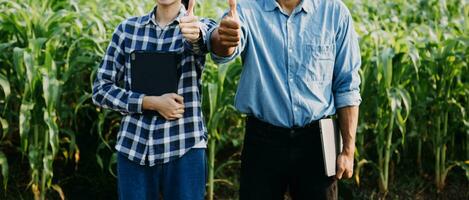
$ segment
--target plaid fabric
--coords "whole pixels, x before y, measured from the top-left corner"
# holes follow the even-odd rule
[[[201,19],[201,40],[193,45],[184,39],[178,25],[180,17],[184,16],[186,10],[182,6],[176,19],[165,27],[159,27],[155,20],[156,6],[153,11],[145,16],[129,18],[120,24],[113,33],[112,39],[97,73],[93,88],[93,102],[99,106],[121,112],[123,116],[117,139],[116,150],[122,153],[131,160],[141,164],[151,166],[161,163],[165,163],[182,156],[197,143],[207,139],[207,132],[203,120],[201,109],[200,81],[207,51],[207,33],[217,26],[213,20]],[[172,121],[168,121],[161,117],[142,115],[142,103],[144,95],[131,90],[130,59],[129,54],[135,50],[159,51],[168,52],[177,52],[181,54],[181,59],[178,71],[181,75],[179,80],[177,93],[184,97],[185,111],[183,118]]]

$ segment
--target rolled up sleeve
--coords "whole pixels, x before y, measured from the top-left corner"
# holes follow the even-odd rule
[[[353,27],[353,21],[349,12],[345,12],[345,14],[342,18],[336,37],[336,59],[333,76],[333,83],[332,87],[336,109],[349,106],[359,106],[361,102],[360,87],[361,80],[360,79],[359,71],[361,64],[361,59],[359,45],[357,35]]]

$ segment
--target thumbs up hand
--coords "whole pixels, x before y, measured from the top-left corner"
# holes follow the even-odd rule
[[[220,25],[218,29],[218,33],[220,41],[222,45],[229,48],[238,46],[238,45],[240,41],[240,33],[241,29],[239,17],[237,13],[236,2],[236,0],[228,0],[228,2],[230,9],[227,15],[221,20]]]
[[[184,38],[188,41],[192,43],[196,43],[200,38],[200,24],[197,16],[194,16],[194,12],[195,0],[189,0],[187,11],[186,15],[180,18],[179,26]]]

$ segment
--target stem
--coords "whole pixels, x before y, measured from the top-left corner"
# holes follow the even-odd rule
[[[440,153],[441,149],[440,142],[440,133],[441,119],[439,115],[436,120],[436,125],[437,127],[435,141],[436,151],[435,166],[435,183],[439,193],[440,191]]]
[[[46,190],[46,185],[47,173],[45,169],[46,167],[44,166],[48,163],[44,162],[44,159],[42,159],[42,163],[43,167],[41,171],[42,171],[41,186],[40,190],[41,192],[41,199],[44,200],[45,200]],[[47,130],[45,133],[44,131],[44,141],[43,152],[41,157],[43,158],[46,157],[48,149],[48,140],[49,134]]]
[[[384,169],[383,171],[384,167],[383,165],[384,163],[383,155],[384,147],[378,144],[380,144],[377,140],[376,144],[378,145],[378,151],[379,177],[379,184],[380,190],[381,192],[385,191],[385,184]],[[384,130],[380,129],[378,138],[379,140],[383,139],[383,140],[385,139],[380,136],[384,135],[383,131]]]
[[[384,174],[385,181],[384,184],[384,191],[382,191],[386,194],[388,190],[389,174],[389,165],[391,154],[392,135],[393,131],[394,119],[394,113],[391,113],[391,118],[389,122],[388,133],[387,137],[385,153]]]
[[[423,172],[422,163],[422,138],[419,137],[418,139],[417,150],[417,163],[419,170],[420,174],[424,173]]]
[[[443,143],[441,143],[441,149],[440,147],[441,152],[440,169],[440,190],[442,191],[445,185],[446,173],[445,174],[446,166],[446,145],[443,141]],[[443,115],[443,133],[442,138],[445,139],[447,135],[448,123],[448,112],[446,111]]]
[[[215,137],[211,137],[209,140],[209,166],[208,185],[208,198],[209,200],[213,200],[214,198],[214,173],[215,167],[214,169],[215,154],[215,150],[216,144]],[[214,135],[213,133],[212,135]]]
[[[35,200],[39,200],[41,197],[41,188],[39,188],[39,182],[40,182],[38,173],[38,169],[33,169],[31,168],[33,175],[33,179],[34,181],[32,189],[33,189],[34,198]],[[38,125],[36,123],[34,126],[34,133],[33,135],[34,141],[33,145],[29,147],[28,151],[35,150],[34,148],[38,147],[39,139],[38,129]],[[37,160],[30,160],[30,162],[37,162]],[[35,166],[37,166],[36,164]]]

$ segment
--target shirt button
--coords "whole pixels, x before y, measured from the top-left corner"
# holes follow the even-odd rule
[[[297,107],[294,107],[294,111],[297,111],[298,110]]]
[[[290,82],[293,82],[293,80],[294,79],[290,78]]]
[[[289,51],[290,52],[294,51],[290,48]]]

